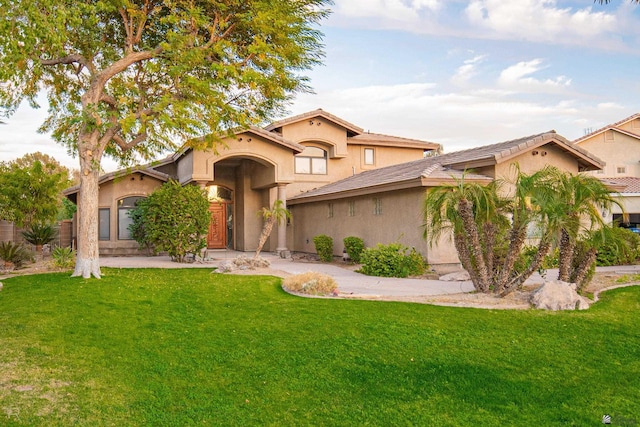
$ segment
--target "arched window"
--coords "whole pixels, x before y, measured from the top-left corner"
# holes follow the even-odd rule
[[[135,208],[138,201],[145,197],[137,196],[122,198],[118,202],[118,240],[132,240],[131,234],[129,230],[129,225],[133,223],[128,213]]]
[[[327,152],[321,148],[315,147],[306,147],[303,152],[295,156],[295,173],[302,174],[327,174]]]

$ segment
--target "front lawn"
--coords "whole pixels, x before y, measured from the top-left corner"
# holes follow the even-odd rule
[[[605,292],[593,307],[583,312],[501,311],[439,307],[419,304],[331,299],[307,299],[288,295],[280,289],[280,278],[211,274],[209,269],[137,270],[103,269],[103,280],[71,279],[67,273],[7,278],[0,294],[0,425],[57,426],[314,425],[530,426],[601,425],[603,414],[612,416],[612,425],[640,425],[640,286]]]

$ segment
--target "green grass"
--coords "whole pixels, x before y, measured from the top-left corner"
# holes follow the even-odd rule
[[[161,270],[130,270],[105,269],[102,281],[68,277],[68,273],[16,277],[5,280],[0,296],[0,425],[57,426],[315,425],[562,426],[599,426],[604,413],[613,416],[612,425],[640,425],[640,287],[624,288],[604,293],[591,310],[578,312],[507,311],[452,308],[405,303],[301,298],[285,294],[280,288],[280,278],[222,275],[199,269]]]

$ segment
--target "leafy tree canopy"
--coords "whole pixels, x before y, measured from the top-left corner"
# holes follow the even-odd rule
[[[0,219],[16,222],[19,227],[29,227],[35,224],[45,224],[55,219],[61,204],[61,192],[69,183],[69,171],[50,158],[50,163],[43,164],[40,160],[34,160],[28,155],[13,162],[0,164]]]
[[[258,123],[281,111],[288,100],[297,92],[309,90],[306,78],[299,73],[319,63],[323,54],[318,23],[327,13],[328,0],[36,0],[28,1],[0,0],[0,109],[11,115],[24,99],[36,107],[36,96],[41,89],[47,92],[50,114],[40,130],[52,132],[53,137],[78,156],[80,164],[80,210],[76,275],[100,277],[98,249],[98,178],[103,154],[125,163],[153,157],[164,150],[174,149],[185,141],[193,148],[214,147],[219,137],[235,128]]]

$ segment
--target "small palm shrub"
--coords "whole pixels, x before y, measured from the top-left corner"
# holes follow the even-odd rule
[[[21,267],[27,262],[33,262],[34,260],[33,253],[22,244],[7,241],[5,242],[0,242],[0,259],[4,261],[5,266],[12,263],[17,268]]]
[[[36,246],[40,246],[45,245],[51,242],[55,239],[57,235],[57,231],[52,225],[48,224],[32,224],[28,229],[22,232],[24,239],[28,242]]]
[[[427,267],[422,255],[413,248],[410,250],[406,247],[398,243],[394,243],[387,245],[379,244],[374,248],[368,248],[364,250],[361,256],[362,268],[358,271],[364,274],[372,276],[389,277],[398,277],[402,278],[410,276],[420,275],[424,273]]]
[[[333,239],[329,236],[322,234],[314,237],[313,240],[316,250],[316,252],[320,258],[321,261],[327,262],[331,262],[333,259]]]
[[[72,248],[68,247],[57,247],[52,251],[52,255],[51,266],[55,268],[66,269],[73,268],[75,264],[76,259],[75,252]]]
[[[315,272],[309,272],[284,278],[283,287],[288,290],[294,292],[313,295],[331,295],[337,293],[337,285],[334,279],[330,276]]]
[[[365,248],[364,242],[361,238],[353,236],[344,237],[343,241],[346,251],[350,259],[355,263],[360,263],[361,259],[361,255]]]

